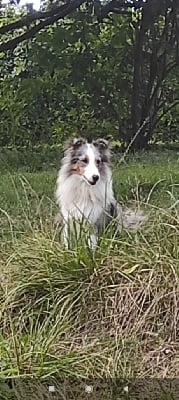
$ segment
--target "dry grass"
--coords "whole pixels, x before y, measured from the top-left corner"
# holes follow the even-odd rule
[[[1,283],[1,330],[4,343],[6,343],[4,368],[2,375],[14,371],[15,375],[27,373],[31,375],[49,375],[55,373],[56,367],[62,367],[60,373],[69,375],[99,377],[154,376],[158,377],[173,376],[178,373],[177,353],[178,349],[178,292],[179,288],[178,271],[178,225],[177,212],[159,213],[149,226],[137,233],[125,234],[118,238],[112,239],[104,237],[95,256],[88,249],[64,250],[57,238],[53,236],[53,232],[44,233],[37,231],[16,242],[4,258]],[[6,358],[11,353],[10,360]]]
[[[179,346],[178,338],[179,314],[179,224],[178,203],[176,195],[171,194],[171,204],[167,207],[157,207],[155,202],[148,201],[146,208],[150,215],[147,223],[137,232],[128,233],[124,232],[118,237],[113,237],[112,230],[101,237],[97,251],[93,254],[90,250],[79,243],[76,249],[65,250],[59,240],[59,233],[53,229],[52,214],[47,217],[43,207],[43,201],[37,195],[29,196],[30,187],[26,180],[25,195],[27,206],[19,202],[19,212],[23,210],[19,216],[11,217],[5,210],[2,221],[4,231],[1,250],[0,317],[0,377],[18,378],[13,391],[0,384],[0,392],[4,399],[20,400],[29,399],[84,399],[90,397],[85,391],[86,382],[92,382],[93,390],[92,399],[169,399],[176,398],[177,382],[172,390],[170,386],[171,380],[161,380],[176,377],[179,372],[178,362]],[[50,394],[47,389],[50,384],[55,384],[56,392]],[[32,201],[37,212],[31,217]],[[126,384],[130,387],[129,393],[124,391]],[[49,198],[44,209],[52,202]]]

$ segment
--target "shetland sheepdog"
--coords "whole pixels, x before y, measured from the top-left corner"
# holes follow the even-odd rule
[[[63,224],[62,233],[62,238],[65,245],[70,244],[70,235],[75,227],[75,234],[79,237],[81,230],[81,225],[86,226],[89,234],[89,239],[88,243],[90,247],[95,247],[96,245],[99,232],[107,227],[114,218],[117,223],[116,228],[120,232],[123,226],[126,229],[130,228],[134,229],[143,221],[144,217],[140,212],[134,212],[128,209],[123,209],[116,201],[114,195],[112,181],[112,173],[110,165],[110,147],[108,143],[105,139],[99,139],[90,143],[86,140],[82,138],[78,138],[69,141],[66,147],[64,157],[62,161],[62,165],[58,174],[56,190],[55,195],[57,203],[59,207],[59,212],[56,218],[56,224]]]

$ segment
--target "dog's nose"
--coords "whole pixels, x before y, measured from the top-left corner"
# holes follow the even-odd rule
[[[99,177],[98,175],[93,175],[92,178],[94,183],[96,183],[98,181]]]

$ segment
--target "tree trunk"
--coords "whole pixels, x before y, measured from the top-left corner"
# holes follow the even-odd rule
[[[162,91],[164,81],[171,71],[170,64],[174,69],[177,65],[177,53],[176,48],[178,44],[177,30],[178,16],[176,1],[163,0],[162,2],[154,1],[152,5],[141,12],[135,31],[134,63],[133,74],[133,80],[131,104],[130,131],[127,140],[127,146],[132,150],[136,150],[146,148],[153,134],[157,119],[157,114],[163,103],[162,96],[165,98]],[[160,17],[160,24],[155,22]],[[172,58],[174,62],[171,63]],[[171,7],[173,3],[173,8]],[[163,28],[161,28],[163,23]]]

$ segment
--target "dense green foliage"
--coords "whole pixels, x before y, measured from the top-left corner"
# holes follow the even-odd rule
[[[160,12],[155,21],[151,20],[146,22],[146,14],[140,10],[127,9],[125,14],[113,15],[113,20],[109,19],[100,24],[94,15],[92,5],[88,4],[72,14],[69,18],[55,24],[39,32],[35,39],[20,45],[13,51],[2,53],[1,61],[0,100],[1,117],[0,128],[0,142],[1,146],[10,145],[35,145],[41,143],[55,144],[61,143],[70,135],[82,134],[89,137],[102,136],[112,137],[115,142],[126,146],[133,140],[135,148],[146,147],[148,142],[163,141],[177,141],[179,128],[178,112],[179,108],[177,95],[179,78],[178,63],[178,40],[176,28],[177,9],[167,7]],[[6,11],[9,21],[14,19],[13,11]],[[140,129],[136,139],[135,134]],[[4,21],[8,19],[5,14]]]

